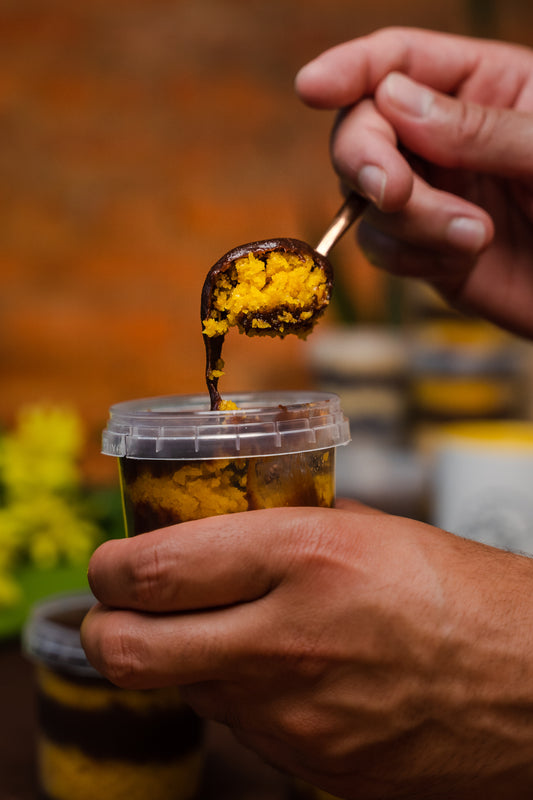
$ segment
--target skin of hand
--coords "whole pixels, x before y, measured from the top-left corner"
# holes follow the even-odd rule
[[[333,509],[289,508],[253,511],[189,522],[129,539],[107,541],[94,554],[89,567],[89,582],[99,602],[83,621],[82,641],[91,663],[114,683],[129,689],[182,685],[185,699],[202,715],[230,726],[237,738],[272,764],[334,794],[356,800],[530,798],[533,786],[533,562],[528,558],[481,545],[411,520],[392,517],[346,500]]]
[[[343,183],[370,198],[374,203],[358,229],[359,243],[371,262],[396,274],[426,279],[456,308],[483,316],[516,334],[533,337],[533,111],[533,51],[520,46],[407,28],[390,28],[335,46],[302,68],[296,79],[296,91],[304,102],[318,109],[339,109],[332,135],[332,161]]]

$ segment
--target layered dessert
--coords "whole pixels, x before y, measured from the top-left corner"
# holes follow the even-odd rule
[[[39,733],[37,743],[40,790],[42,800],[158,800],[192,800],[198,790],[203,756],[203,722],[183,702],[177,687],[142,691],[119,689],[98,675],[79,674],[57,658],[53,667],[43,659],[36,667]],[[78,631],[86,608],[77,612],[54,617],[53,623]]]
[[[256,509],[289,506],[313,506],[332,507],[334,503],[334,448],[325,450],[288,453],[282,455],[236,459],[212,459],[192,461],[152,460],[121,458],[120,466],[126,522],[128,535],[135,535],[173,524],[204,517]]]

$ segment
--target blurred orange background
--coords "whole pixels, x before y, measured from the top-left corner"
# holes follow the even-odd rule
[[[341,200],[327,153],[332,114],[305,109],[293,93],[293,78],[299,67],[325,48],[387,24],[413,25],[460,33],[480,32],[530,44],[533,30],[533,11],[527,2],[469,3],[459,0],[377,0],[371,4],[360,0],[114,0],[46,0],[2,0],[0,7],[0,306],[0,425],[9,426],[19,406],[31,402],[69,403],[80,411],[89,429],[90,477],[105,479],[109,465],[98,454],[100,434],[110,403],[139,396],[204,391],[204,357],[199,318],[200,291],[207,270],[226,250],[244,242],[274,236],[292,236],[316,242]],[[309,384],[304,343],[298,341],[248,340],[233,333],[226,342],[224,390],[299,387]],[[382,277],[367,266],[349,235],[339,248],[336,267],[351,291],[360,319],[380,319],[386,316]]]

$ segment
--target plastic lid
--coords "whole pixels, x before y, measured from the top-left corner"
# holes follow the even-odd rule
[[[239,410],[211,411],[207,394],[160,397],[136,400],[117,404],[111,407],[109,420],[102,439],[102,452],[107,455],[139,459],[170,459],[189,460],[262,456],[318,450],[346,444],[350,439],[349,424],[341,409],[340,399],[335,393],[317,392],[266,392],[235,394],[227,397],[237,404]]]
[[[96,601],[90,592],[55,595],[35,605],[23,630],[22,642],[24,651],[32,661],[43,664],[56,670],[80,676],[103,677],[88,662],[80,641],[80,627],[82,619]]]

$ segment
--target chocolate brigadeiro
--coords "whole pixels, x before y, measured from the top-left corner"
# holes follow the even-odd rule
[[[290,238],[277,238],[248,243],[232,249],[216,262],[208,273],[203,286],[201,301],[201,316],[206,354],[206,381],[211,401],[211,410],[221,409],[222,401],[217,387],[222,365],[221,356],[223,343],[228,327],[234,325],[247,335],[266,335],[283,337],[292,333],[304,338],[311,330],[329,303],[333,286],[333,270],[329,260],[303,241]],[[299,302],[293,291],[282,297],[278,297],[269,305],[267,295],[272,282],[268,278],[263,289],[258,291],[265,294],[265,307],[247,309],[244,304],[231,323],[227,323],[228,309],[214,307],[218,291],[229,292],[239,284],[236,265],[239,260],[252,257],[264,263],[266,271],[268,258],[277,253],[286,261],[286,268],[277,269],[288,274],[300,267],[308,267],[309,276],[319,274],[320,280],[316,291],[309,296],[309,288],[302,284],[301,291],[305,299]],[[212,320],[214,324],[210,332],[206,334],[206,323]],[[257,301],[257,291],[253,299]]]

